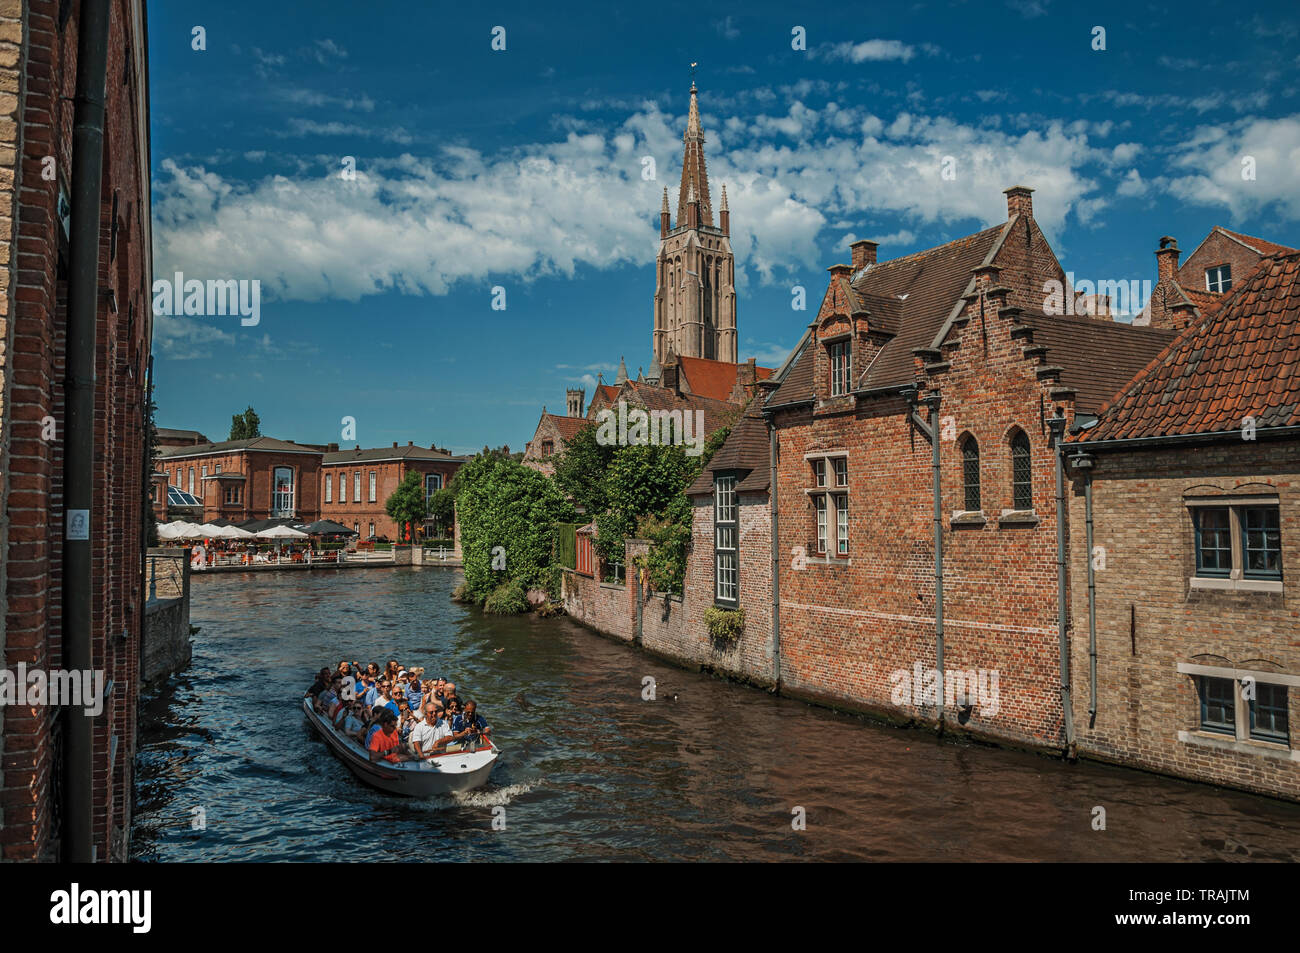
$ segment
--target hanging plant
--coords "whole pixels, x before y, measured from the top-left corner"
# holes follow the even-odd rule
[[[703,614],[703,619],[710,634],[717,641],[728,643],[735,642],[743,632],[745,618],[743,609],[726,609],[715,607],[708,607]]]

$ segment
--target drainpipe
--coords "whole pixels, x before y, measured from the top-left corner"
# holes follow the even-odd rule
[[[1067,571],[1065,537],[1065,502],[1063,464],[1064,451],[1062,442],[1066,421],[1064,417],[1051,417],[1047,422],[1051,430],[1055,470],[1058,590],[1058,635],[1060,664],[1061,698],[1068,756],[1073,757],[1075,749],[1075,731],[1073,722],[1071,697],[1069,651],[1067,631]]]
[[[773,690],[780,693],[781,675],[780,617],[779,612],[780,591],[779,582],[781,563],[781,553],[778,530],[777,481],[777,456],[778,450],[776,430],[772,414],[764,414],[769,432],[769,446],[770,468],[769,485],[771,521],[772,596],[773,682]]]
[[[92,586],[91,539],[96,531],[90,522],[94,496],[94,445],[95,373],[102,160],[109,11],[109,0],[82,0],[79,18],[71,180],[71,216],[66,344],[63,491],[65,534],[63,546],[63,668],[84,672],[92,671]],[[94,861],[92,778],[93,721],[84,711],[68,708],[65,712],[64,774],[64,861],[89,862]],[[74,524],[79,531],[72,539]]]
[[[932,475],[933,497],[935,600],[936,666],[940,696],[936,705],[940,731],[943,727],[945,687],[943,605],[943,550],[939,412],[941,397],[937,391],[932,391],[925,397],[924,402],[929,410],[928,422],[916,413],[917,391],[913,387],[903,391],[903,396],[908,405],[912,422],[929,439],[932,449]]]
[[[1095,568],[1093,563],[1094,531],[1092,497],[1092,469],[1094,465],[1094,458],[1087,454],[1072,456],[1072,464],[1075,468],[1083,471],[1084,478],[1086,529],[1089,629],[1090,700],[1089,715],[1089,728],[1094,727],[1097,713],[1097,662]]]

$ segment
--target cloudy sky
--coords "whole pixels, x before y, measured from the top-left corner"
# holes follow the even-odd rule
[[[661,188],[676,200],[691,64],[695,60],[711,185],[727,183],[737,264],[740,355],[776,365],[796,342],[811,315],[791,310],[791,286],[803,285],[814,308],[829,265],[847,259],[850,240],[873,237],[888,259],[968,234],[1006,218],[1004,187],[1032,186],[1036,215],[1067,270],[1088,279],[1151,279],[1159,236],[1173,234],[1188,253],[1215,224],[1300,247],[1300,27],[1293,3],[1071,3],[1041,0],[819,6],[816,15],[784,3],[602,5],[595,17],[577,5],[288,2],[149,3],[155,277],[259,279],[262,288],[261,323],[247,328],[235,317],[156,317],[157,422],[225,439],[231,414],[252,403],[269,435],[310,442],[339,441],[342,417],[354,417],[360,444],[436,443],[459,452],[531,439],[542,404],[563,413],[565,387],[612,380],[619,359],[648,367]],[[505,310],[492,309],[496,287],[505,289]],[[495,28],[504,28],[505,50],[492,49]]]

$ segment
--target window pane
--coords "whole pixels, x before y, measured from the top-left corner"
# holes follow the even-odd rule
[[[1231,535],[1228,509],[1224,507],[1216,507],[1195,510],[1197,561],[1197,573],[1203,575],[1226,576],[1231,572]]]
[[[1235,735],[1235,683],[1232,679],[1198,676],[1198,684],[1201,706],[1201,730]]]
[[[817,529],[817,540],[816,547],[818,553],[825,553],[827,545],[827,524],[826,501],[825,496],[818,496],[815,498]]]
[[[1280,523],[1279,508],[1275,506],[1245,507],[1243,514],[1245,561],[1245,576],[1278,577],[1281,572]]]
[[[836,499],[837,527],[837,553],[843,555],[848,553],[848,497],[840,494]]]
[[[1289,744],[1288,706],[1287,686],[1256,682],[1255,687],[1256,698],[1249,702],[1250,730],[1250,738]]]
[[[1013,489],[1013,508],[1017,510],[1032,510],[1032,489],[1030,459],[1030,447],[1028,437],[1022,432],[1018,432],[1011,442]]]
[[[815,485],[823,488],[826,484],[826,463],[825,459],[817,459],[813,461],[812,460],[815,478]]]
[[[978,445],[974,439],[968,439],[963,447],[964,509],[968,511],[979,511],[981,507],[979,457]]]
[[[836,486],[846,487],[848,485],[847,468],[847,457],[834,458],[834,466],[836,482]]]

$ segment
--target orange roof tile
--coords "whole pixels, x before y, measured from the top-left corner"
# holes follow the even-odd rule
[[[1217,311],[1186,329],[1102,410],[1097,425],[1070,438],[1075,443],[1240,431],[1246,417],[1253,418],[1257,429],[1300,425],[1300,252],[1264,259],[1249,278],[1226,295]]]

